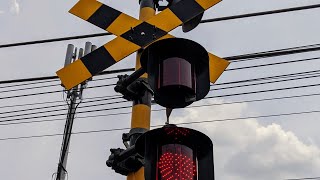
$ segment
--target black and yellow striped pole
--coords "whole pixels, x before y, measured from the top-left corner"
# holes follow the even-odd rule
[[[143,97],[139,100],[135,100],[133,103],[132,112],[131,124],[131,128],[141,128],[149,130],[150,129],[151,107],[151,99],[152,95],[149,91],[145,91],[145,93]],[[154,0],[141,0],[140,3],[140,7],[139,20],[145,21],[149,19],[154,16],[156,11],[155,8]],[[132,173],[127,176],[127,180],[144,180],[144,168],[142,167],[141,169],[136,172]],[[136,70],[140,68],[141,66],[140,62],[141,50],[137,52],[136,63]],[[147,78],[147,74],[143,74],[140,78]]]

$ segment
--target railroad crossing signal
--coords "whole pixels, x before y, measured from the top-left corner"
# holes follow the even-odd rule
[[[99,2],[95,0],[80,0],[69,12],[117,36],[116,38],[89,54],[56,72],[58,76],[67,90],[81,83],[111,66],[136,51],[162,39],[173,38],[168,32],[197,16],[216,4],[222,0],[183,0],[169,7],[145,22],[134,18]],[[208,53],[209,59],[210,82],[214,83],[220,76],[229,64],[229,62],[210,53]]]
[[[135,146],[137,153],[144,157],[145,167],[145,180],[214,180],[213,148],[212,142],[210,138],[201,132],[187,128],[178,127],[174,125],[167,125],[161,128],[151,130],[141,135],[137,140]]]

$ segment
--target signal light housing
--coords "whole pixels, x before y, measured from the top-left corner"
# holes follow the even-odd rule
[[[208,93],[210,89],[209,66],[209,61],[208,52],[199,44],[191,40],[179,38],[170,38],[155,42],[149,46],[143,51],[140,59],[142,67],[148,74],[148,81],[154,93],[154,100],[160,105],[169,108],[182,108],[188,106],[194,102],[204,98]]]
[[[139,137],[136,143],[136,149],[137,153],[144,157],[145,165],[145,180],[214,180],[213,150],[212,142],[208,136],[198,131],[192,129],[177,127],[174,125],[167,125],[161,128],[149,131]]]

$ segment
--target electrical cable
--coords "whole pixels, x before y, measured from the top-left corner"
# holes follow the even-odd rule
[[[295,80],[307,79],[308,78],[320,77],[320,74],[317,75],[308,77],[294,78],[281,80],[268,82],[259,83],[253,84],[249,84],[234,86],[227,87],[215,89],[211,89],[216,91],[219,90],[235,88],[251,86],[266,84],[272,83],[285,82]],[[63,106],[65,105],[55,105],[53,106],[49,106],[32,108],[19,110],[11,111],[0,112],[0,114],[6,114],[22,112],[37,110],[42,109],[40,110],[57,107]],[[31,113],[21,114],[17,114],[9,116],[1,117],[0,118],[7,118],[11,117],[24,116],[38,114],[48,113],[60,111],[64,110],[66,109],[54,109],[56,110],[44,111]],[[106,103],[91,105],[79,107],[82,109],[83,108],[98,106],[115,104],[128,102],[130,101],[122,100],[124,101],[119,101]],[[99,99],[97,100],[87,101],[86,103],[96,102],[108,100],[110,99]]]
[[[45,77],[28,78],[22,79],[18,79],[10,80],[0,81],[0,84],[4,84],[17,83],[25,82],[36,81],[48,80],[55,79],[59,80],[58,77],[59,76],[43,76]],[[122,68],[124,69],[119,69],[113,70],[103,71],[96,75],[95,76],[105,75],[112,74],[127,72],[133,71],[136,69],[132,68]]]
[[[63,101],[59,100],[61,101],[50,101],[38,103],[32,103],[22,104],[10,105],[4,106],[0,106],[0,109],[4,108],[19,107],[24,106],[22,107],[27,106],[36,105],[45,104],[49,104],[56,103],[65,102]],[[110,96],[102,96],[96,97],[86,98],[85,100],[97,99],[98,97],[99,99],[102,98],[111,97],[111,99],[104,99],[107,100],[111,100],[115,98],[113,97],[123,97],[119,95],[112,95]],[[61,105],[61,106],[65,106],[63,105],[65,104]]]
[[[258,58],[262,58],[278,56],[293,54],[298,53],[314,51],[316,50],[320,50],[320,47],[318,47],[314,48],[315,45],[309,45],[300,47],[311,47],[309,48],[299,49],[299,47],[293,47],[280,50],[267,51],[263,52],[254,53],[242,55],[227,57],[223,58],[231,61],[235,60],[242,61],[247,59]],[[25,82],[43,80],[49,79],[58,78],[57,76],[51,76],[47,77],[42,77],[23,79],[18,79],[12,80],[0,81],[0,84],[14,83],[21,82]],[[99,75],[111,74],[125,72],[134,71],[134,68],[127,68],[125,69],[121,69],[109,71],[104,71],[97,75]],[[282,51],[285,50],[284,52]]]
[[[252,17],[269,15],[273,14],[277,14],[291,12],[319,8],[320,4],[316,4],[312,5],[304,6],[290,8],[280,9],[268,11],[252,13],[246,14],[229,16],[225,17],[207,19],[200,22],[200,24],[205,23],[214,22],[218,22],[222,21],[239,19]],[[50,39],[33,41],[17,43],[6,44],[0,45],[0,48],[4,48],[22,46],[38,44],[49,43],[56,42],[73,40],[78,39],[83,39],[88,38],[105,36],[112,35],[111,33],[95,33],[97,34],[92,34],[84,35],[74,36],[59,38]]]
[[[280,49],[276,50],[271,50],[263,52],[254,53],[246,54],[249,55],[260,55],[266,53],[274,53],[286,51],[292,50],[296,50],[310,48],[319,47],[320,45],[320,44],[312,44],[310,45],[298,46],[287,48]],[[236,60],[242,56],[246,56],[247,55],[243,55],[239,56],[233,56],[227,57],[225,58],[230,58],[233,63],[236,62],[238,62],[250,60],[256,60],[253,58],[249,58],[246,60],[247,59],[240,60],[242,59],[238,60]],[[236,59],[232,59],[234,58],[236,57]],[[260,57],[259,58],[260,60]]]
[[[216,96],[206,97],[203,99],[209,99],[216,98],[227,97],[243,95],[255,94],[262,93],[279,91],[286,90],[296,89],[301,88],[305,88],[319,86],[320,84],[313,84],[309,85],[299,86],[283,88],[273,89],[258,91],[247,92],[231,94],[222,95]],[[39,116],[35,116],[22,118],[10,119],[5,120],[1,120],[0,123],[5,122],[21,121],[29,119],[34,119],[50,117],[62,116],[66,114],[64,113],[60,114],[47,115]],[[104,109],[99,109],[83,111],[78,112],[78,114],[88,113],[105,111],[112,110],[117,110],[125,108],[129,108],[132,106],[125,106],[121,107],[117,107]]]
[[[22,86],[28,86],[36,84],[49,83],[58,81],[60,79],[54,79],[52,80],[46,80],[38,82],[39,81],[34,82],[22,83],[12,85],[0,86],[0,89],[5,88],[19,87]],[[56,84],[57,86],[62,84]]]
[[[221,21],[232,20],[246,18],[254,17],[258,16],[262,16],[274,14],[285,13],[296,11],[298,11],[310,9],[320,8],[320,4],[313,4],[315,5],[310,5],[306,6],[296,7],[283,9],[273,10],[261,12],[251,13],[239,15],[230,16],[226,17],[215,18],[211,19],[202,20],[201,23],[217,22]]]
[[[256,54],[258,53],[252,54],[246,54],[246,55],[227,57],[223,59],[225,59],[230,61],[231,62],[235,62],[253,60],[262,58],[266,58],[278,56],[283,56],[287,55],[304,53],[318,51],[320,50],[320,47],[312,47],[310,48],[304,48],[291,50],[287,50],[274,52],[270,51],[271,52],[267,52]]]
[[[242,67],[234,68],[229,68],[224,71],[230,71],[239,70],[248,69],[260,67],[270,66],[279,65],[291,63],[303,62],[315,60],[319,60],[320,58],[320,57],[315,57],[317,58],[312,58],[302,59],[291,61],[279,62],[266,64],[256,65]]]
[[[229,94],[216,96],[206,97],[202,99],[220,98],[223,97],[237,96],[242,95],[255,94],[260,93],[271,92],[287,90],[297,89],[302,88],[306,88],[320,86],[320,84],[310,84],[312,85],[297,86],[284,88],[272,89],[257,91],[245,92],[241,93]],[[212,91],[211,89],[210,91]]]
[[[266,77],[258,78],[243,80],[232,81],[223,83],[217,83],[213,85],[210,86],[215,86],[231,84],[241,83],[257,81],[261,81],[265,80],[276,79],[290,77],[292,77],[308,75],[311,73],[318,74],[320,71],[320,70],[315,70],[313,71],[306,71],[298,73],[282,74],[284,75],[270,76]]]
[[[267,80],[277,79],[287,77],[296,77],[309,75],[309,77],[296,78],[280,80],[281,81],[274,81],[261,83],[251,84],[242,85],[238,86],[234,86],[216,89],[215,90],[227,89],[232,88],[243,87],[255,85],[266,84],[271,83],[288,81],[302,79],[309,78],[318,77],[319,73],[317,74],[309,74],[315,72],[320,72],[320,71],[311,71],[307,72],[304,72],[288,74],[277,76],[272,76],[261,78],[253,79],[249,79],[240,81],[236,81],[223,83],[212,85],[214,86],[230,84],[236,83],[234,84],[249,82]],[[31,103],[29,104],[25,104],[14,106],[4,106],[0,107],[0,108],[9,107],[17,107],[22,106],[24,107],[29,105],[42,104],[46,104],[46,106],[36,107],[23,109],[21,110],[13,110],[2,112],[0,114],[4,114],[22,112],[37,110],[44,109],[48,109],[58,107],[65,106],[65,104],[56,105],[48,106],[47,103]],[[111,99],[105,97],[101,99],[101,97],[95,97],[100,99],[82,102],[85,103],[89,103],[103,101],[109,100]],[[104,104],[115,104],[129,102],[125,100],[123,101],[119,101],[107,103]],[[54,103],[61,102],[63,101],[55,101],[51,102],[47,102],[50,103]],[[310,76],[310,75],[314,75],[315,76]],[[41,113],[45,113],[43,112],[38,112]]]
[[[253,116],[245,117],[233,118],[219,119],[200,121],[188,122],[180,123],[176,123],[176,125],[181,125],[200,124],[206,123],[225,122],[235,121],[246,120],[263,118],[277,117],[288,116],[296,115],[307,114],[320,113],[320,111],[318,110],[314,110],[314,111],[294,112],[290,113],[274,114],[269,115]],[[49,137],[60,136],[64,134],[61,134],[58,133],[56,134],[36,135],[32,136],[10,137],[4,138],[0,138],[0,141],[14,140],[23,139],[27,139],[45,137]],[[118,131],[129,130],[132,128],[113,128],[111,129],[104,129],[100,130],[84,131],[77,132],[71,133],[75,135],[78,134],[87,134],[105,132],[109,132]],[[150,127],[161,127],[164,125],[153,125]]]
[[[46,106],[33,108],[18,110],[10,111],[0,112],[1,115],[4,114],[14,113],[30,111],[37,110],[48,109],[57,107],[66,106],[64,104],[60,105]],[[98,106],[106,105],[110,105],[115,104],[129,102],[125,100],[122,101],[110,102],[101,104],[97,104],[86,106],[81,106],[78,108],[84,108]],[[66,110],[64,109],[56,109],[58,110],[44,111],[38,112],[26,114],[19,114],[11,116],[9,117],[23,116],[27,115],[38,114],[54,112]],[[100,99],[102,100],[98,100],[88,101],[87,103],[102,101],[108,100],[110,99]],[[7,118],[10,116],[5,116],[7,117],[0,117],[1,118]]]
[[[185,109],[191,108],[195,108],[213,106],[228,105],[244,103],[260,102],[267,101],[277,100],[290,99],[297,98],[308,97],[319,96],[320,94],[320,93],[316,93],[314,94],[307,94],[291,96],[278,97],[272,98],[257,99],[241,101],[237,101],[221,103],[205,104],[201,105],[197,105],[189,106],[185,107]],[[62,118],[58,119],[43,120],[29,121],[24,122],[8,123],[4,123],[0,124],[0,126],[13,125],[24,124],[37,123],[48,122],[61,121],[65,120],[65,118],[61,119]],[[102,115],[82,116],[76,118],[79,119],[83,119],[99,117],[104,117],[111,116],[122,115],[131,114],[131,112],[125,112],[123,113],[113,113]],[[167,109],[163,108],[161,109],[157,109],[151,111],[155,112],[164,111]]]
[[[46,111],[36,112],[21,114],[17,114],[13,115],[5,116],[0,117],[0,119],[15,117],[25,116],[32,115],[48,113],[64,111],[66,109],[56,109],[54,110],[50,110]],[[94,104],[93,105],[83,106],[81,108],[93,107],[107,105],[118,103],[119,102],[112,102],[110,103]],[[110,110],[114,110],[116,109],[129,108],[133,106],[123,106],[121,107],[116,107],[107,109],[103,109],[107,111]],[[7,114],[5,113],[0,113],[1,114]]]
[[[314,76],[307,77],[295,78],[287,79],[268,82],[259,83],[242,85],[226,87],[222,88],[214,89],[210,89],[215,91],[219,90],[235,88],[251,86],[266,84],[272,83],[285,82],[295,80],[307,79],[308,78],[320,77],[320,75],[316,75]],[[6,116],[4,116],[0,117],[1,118],[8,118],[15,117],[32,115],[39,114],[55,112],[57,112],[65,110],[66,109],[55,109],[53,110],[52,110],[36,112],[21,114],[17,114]],[[62,105],[53,105],[55,106],[50,106],[34,108],[20,110],[8,111],[4,112],[0,112],[0,115],[7,114],[15,113],[19,112],[23,112],[36,110],[40,110],[50,108],[59,107]],[[129,102],[124,100],[125,101],[120,101],[98,104],[83,106],[81,108],[95,107],[97,106],[110,105],[120,103],[122,103]],[[110,99],[101,99],[97,100],[89,101],[86,103],[103,101]],[[129,108],[132,106],[126,106]]]
[[[287,179],[284,180],[320,180],[320,175],[319,177],[315,177],[303,178]]]
[[[316,58],[298,59],[300,60],[289,61],[273,63],[266,64],[260,65],[249,66],[229,69],[225,70],[226,71],[240,70],[245,69],[269,66],[284,64],[292,63],[303,62],[307,61],[316,60],[320,59],[320,57],[314,57]],[[60,84],[53,84],[55,85],[51,85],[39,86],[26,88],[16,89],[10,90],[0,91],[0,93],[12,92],[19,91],[30,90],[34,89],[45,88],[57,86],[62,85]],[[102,85],[98,86],[88,87],[88,89],[98,87],[104,87],[116,85],[117,84],[109,84],[107,85]],[[113,77],[111,78],[107,78],[95,80],[96,81],[108,79],[113,79],[117,77]],[[8,88],[6,87],[0,87],[0,89],[4,88]],[[24,85],[26,85],[25,83]],[[10,87],[12,87],[11,85]]]
[[[284,82],[293,81],[305,79],[320,77],[320,74],[319,74],[317,75],[316,75],[308,77],[294,78],[282,80],[273,81],[269,82],[265,82],[259,83],[249,84],[234,86],[220,88],[216,88],[216,89],[214,88],[209,90],[214,91],[227,89],[238,88],[243,87],[254,86],[267,84],[274,83]]]

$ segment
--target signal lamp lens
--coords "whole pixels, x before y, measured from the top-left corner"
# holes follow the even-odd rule
[[[197,180],[197,173],[196,156],[193,151],[193,150],[188,147],[184,145],[176,144],[169,144],[162,146],[160,155],[158,163],[158,176],[157,174],[158,180]]]
[[[159,68],[158,87],[157,92],[159,97],[170,97],[172,101],[192,102],[195,101],[196,92],[195,83],[195,73],[191,64],[191,63],[184,59],[176,57],[172,57],[174,58],[169,58],[161,62]]]

